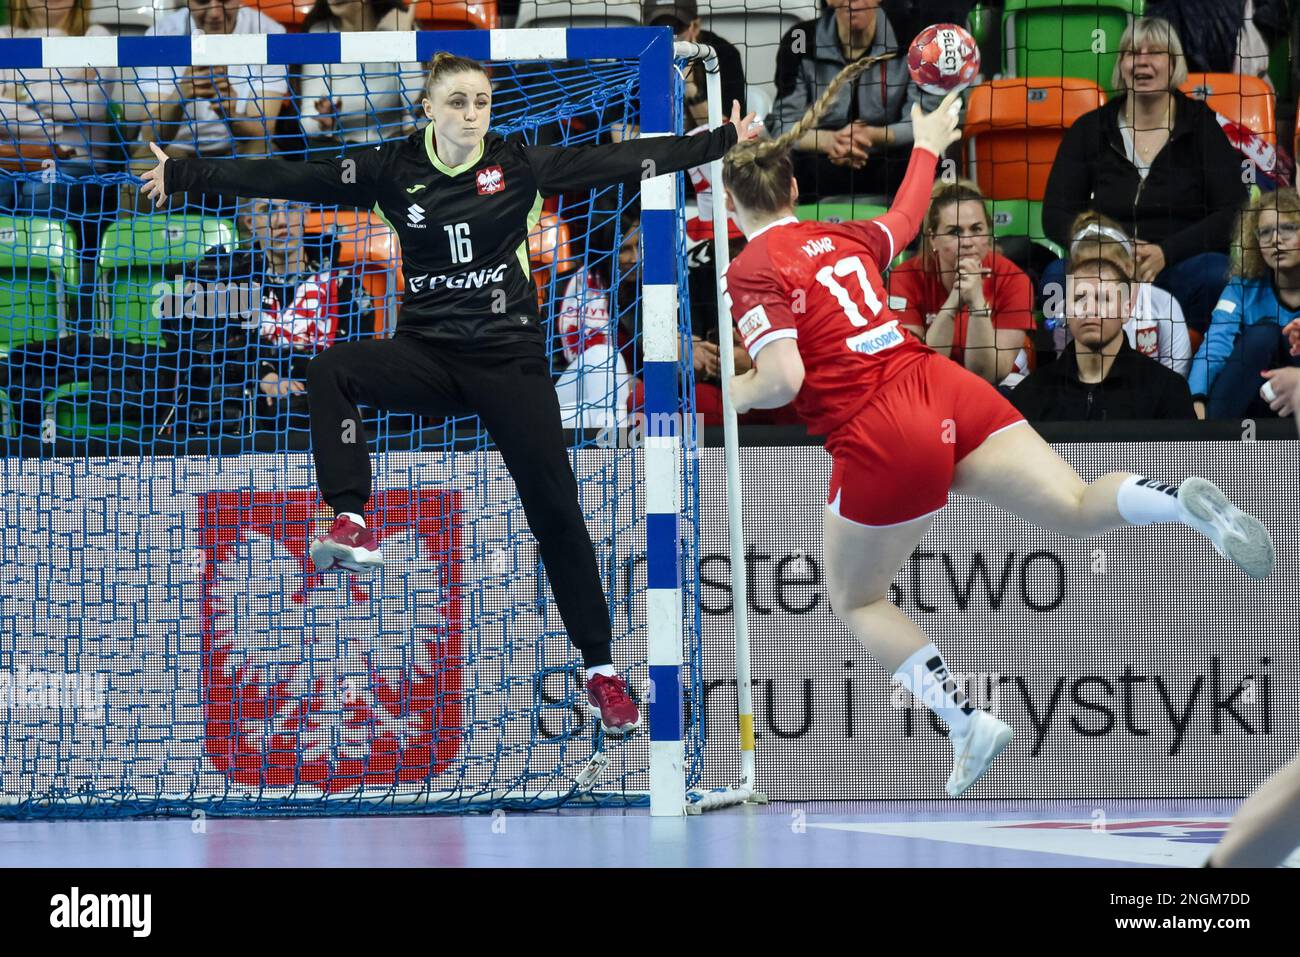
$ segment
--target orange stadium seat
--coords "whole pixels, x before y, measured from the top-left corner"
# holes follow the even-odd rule
[[[313,6],[312,0],[243,0],[245,5],[257,9],[277,22],[287,27],[296,27],[300,25]]]
[[[471,3],[460,0],[418,0],[414,5],[414,19],[422,29],[437,30],[462,29],[496,29],[500,25],[496,0],[477,0]]]
[[[1025,77],[990,81],[972,88],[968,102],[965,124],[967,175],[974,178],[989,199],[1042,199],[1050,170],[1064,132],[1082,115],[1106,103],[1102,89],[1090,80],[1064,77]]]
[[[569,226],[555,212],[542,212],[537,225],[528,237],[530,260],[532,264],[532,274],[538,293],[539,305],[544,305],[546,285],[550,278],[553,266],[557,277],[564,275],[576,268],[571,247]]]
[[[338,265],[358,265],[362,286],[373,302],[374,332],[380,336],[395,323],[397,302],[402,287],[399,244],[396,234],[377,216],[372,213],[348,210],[311,211],[307,214],[306,231],[310,234],[333,233],[337,241]]]
[[[1203,101],[1219,114],[1251,130],[1273,146],[1277,146],[1276,102],[1274,92],[1262,78],[1236,74],[1214,73],[1193,73],[1179,88],[1184,94]]]

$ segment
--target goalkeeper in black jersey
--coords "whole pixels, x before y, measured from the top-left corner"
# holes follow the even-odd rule
[[[362,516],[371,492],[370,462],[357,404],[432,417],[477,414],[489,430],[515,483],[570,638],[584,658],[589,702],[607,731],[628,732],[639,723],[638,709],[612,666],[609,611],[566,450],[528,258],[527,240],[545,196],[687,169],[720,158],[736,141],[757,137],[760,125],[733,105],[731,123],[702,136],[642,138],[605,146],[535,147],[489,132],[492,87],[481,63],[444,53],[434,57],[422,104],[430,125],[405,139],[351,151],[341,158],[313,161],[169,159],[152,143],[159,164],[144,175],[144,192],[160,207],[170,193],[196,192],[285,199],[375,209],[400,237],[406,288],[394,338],[338,344],[310,361],[307,378],[313,453],[322,497],[337,515],[329,532],[313,541],[310,554],[317,567],[367,571],[382,564],[378,543]]]

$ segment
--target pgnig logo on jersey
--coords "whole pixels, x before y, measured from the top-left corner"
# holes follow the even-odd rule
[[[463,733],[460,503],[457,491],[430,489],[411,493],[395,489],[375,495],[372,524],[383,543],[386,565],[384,578],[364,586],[348,575],[315,573],[306,555],[309,537],[318,532],[315,492],[210,492],[198,497],[200,551],[194,557],[202,576],[202,694],[205,760],[231,784],[253,788],[307,787],[334,793],[429,781],[446,770],[459,753]]]
[[[408,207],[407,218],[408,227],[421,229],[426,228],[426,224],[423,222],[426,216],[426,212],[424,208],[418,204],[414,203]]]
[[[477,174],[477,191],[479,195],[489,195],[502,191],[504,187],[504,174],[499,164],[480,169]]]

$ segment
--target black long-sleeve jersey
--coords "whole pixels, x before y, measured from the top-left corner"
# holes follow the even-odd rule
[[[615,144],[568,147],[533,146],[489,132],[472,160],[460,167],[448,168],[435,154],[431,125],[407,138],[347,152],[343,156],[314,161],[169,159],[163,169],[167,194],[189,191],[282,199],[374,209],[399,234],[406,290],[397,325],[398,334],[416,334],[462,351],[492,350],[496,353],[542,355],[544,345],[526,238],[539,220],[543,197],[687,169],[720,158],[737,140],[735,127],[727,123],[706,135],[646,137]]]

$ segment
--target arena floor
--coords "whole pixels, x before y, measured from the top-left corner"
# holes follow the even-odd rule
[[[188,819],[0,822],[0,860],[14,867],[417,866],[421,867],[598,866],[737,867],[1199,867],[1221,836],[1238,802],[1234,800],[1058,802],[995,801],[778,804],[730,809],[682,819],[651,818],[646,810],[565,810],[527,814],[344,819],[257,819],[209,818],[199,827]],[[1288,863],[1300,867],[1300,851]]]

